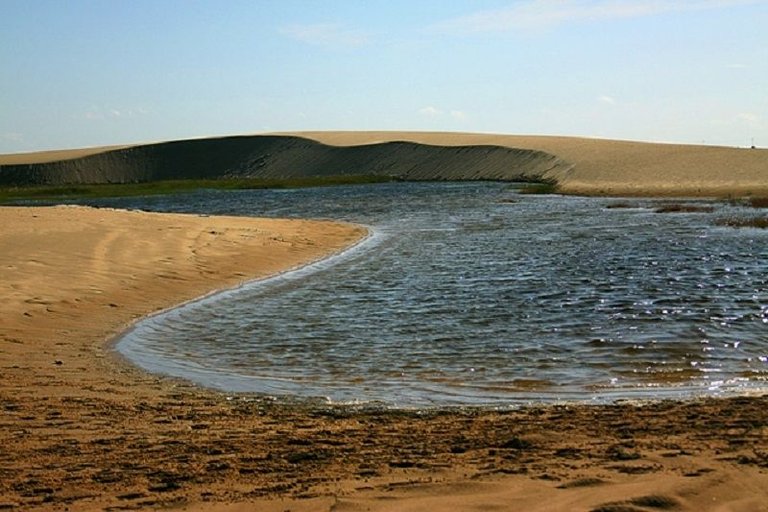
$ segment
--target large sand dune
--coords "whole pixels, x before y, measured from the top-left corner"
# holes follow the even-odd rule
[[[768,150],[709,146],[631,142],[567,137],[415,132],[300,132],[292,133],[199,139],[155,144],[9,155],[0,156],[0,185],[129,182],[171,179],[238,177],[262,177],[266,178],[335,175],[385,175],[410,180],[542,180],[555,182],[562,193],[596,195],[650,195],[717,196],[768,195]]]
[[[495,145],[531,149],[555,155],[573,167],[562,166],[550,176],[556,180],[564,193],[595,195],[684,195],[701,196],[768,195],[768,150],[713,146],[636,142],[569,137],[452,133],[406,132],[304,132],[299,135],[326,143],[342,145],[363,144],[392,139],[447,146],[462,145]]]
[[[366,175],[389,176],[407,180],[460,180],[477,179],[518,180],[547,178],[570,167],[555,156],[539,151],[496,146],[449,146],[390,141],[365,145],[344,146],[328,145],[302,137],[263,135],[187,140],[122,148],[55,161],[20,163],[0,167],[0,185],[31,184],[106,183],[136,182],[177,179],[258,178],[289,178],[313,176]]]

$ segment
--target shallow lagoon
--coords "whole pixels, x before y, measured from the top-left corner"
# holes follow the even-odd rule
[[[378,402],[396,406],[499,405],[565,400],[592,401],[731,393],[763,388],[768,377],[768,230],[718,228],[715,221],[739,208],[714,202],[714,212],[654,213],[659,201],[637,200],[620,209],[612,199],[521,195],[507,183],[403,183],[280,191],[202,192],[177,196],[105,200],[100,205],[209,214],[328,218],[353,221],[371,226],[372,236],[353,250],[309,268],[205,299],[145,320],[121,339],[117,349],[144,369],[187,378],[218,389],[347,402]]]

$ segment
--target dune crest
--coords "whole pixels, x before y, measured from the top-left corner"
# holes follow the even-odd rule
[[[554,180],[569,169],[571,165],[544,151],[489,145],[447,146],[404,141],[389,141],[347,146],[330,145],[302,137],[275,135],[259,135],[178,141],[122,148],[57,161],[20,163],[0,166],[0,185],[111,183],[142,182],[164,180],[238,178],[287,178],[353,175],[386,176],[404,180]]]
[[[567,137],[425,132],[335,132],[303,132],[197,139],[151,144],[0,156],[0,185],[111,183],[182,179],[251,178],[286,178],[339,175],[366,175],[389,176],[406,180],[463,180],[544,181],[556,183],[560,192],[569,194],[655,196],[708,196],[715,197],[768,195],[768,150],[726,147],[636,142]]]

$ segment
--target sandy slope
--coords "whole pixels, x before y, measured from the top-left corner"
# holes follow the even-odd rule
[[[262,136],[240,136],[167,142],[108,151],[72,159],[27,165],[0,166],[0,186],[21,186],[35,184],[59,185],[91,183],[117,183],[191,179],[248,178],[275,179],[351,175],[394,177],[405,180],[462,180],[475,179],[515,180],[545,178],[570,165],[545,152],[494,146],[440,146],[403,142],[391,142],[372,145],[334,146],[300,137],[266,135]]]
[[[367,144],[390,140],[402,140],[447,146],[485,144],[531,149],[547,152],[573,164],[572,169],[555,177],[564,193],[595,195],[671,195],[716,196],[768,195],[768,150],[725,147],[650,143],[568,137],[427,132],[297,132],[291,134],[310,138],[327,144],[344,145]]]
[[[141,372],[111,356],[105,340],[138,317],[212,290],[285,269],[358,241],[365,230],[339,223],[152,214],[76,207],[0,208],[0,472],[0,510],[63,510],[144,509],[306,511],[592,510],[633,512],[659,510],[768,510],[768,397],[611,406],[530,408],[517,411],[392,412],[289,406],[254,397],[231,397]]]
[[[106,146],[46,151],[6,154],[0,155],[0,165],[11,165],[37,163],[44,163],[79,158],[108,151],[127,148],[133,145],[115,145],[113,146]]]
[[[305,137],[328,145],[344,147],[407,141],[444,147],[490,145],[543,152],[552,158],[536,158],[535,166],[531,164],[531,155],[516,156],[492,151],[493,159],[483,162],[483,153],[470,155],[454,151],[419,151],[407,145],[363,148],[342,155],[293,141],[267,144],[252,137],[253,148],[235,147],[234,142],[245,138],[198,139],[170,144],[134,146],[131,150],[113,152],[108,159],[105,150],[119,150],[125,147],[96,148],[0,156],[0,166],[47,162],[53,175],[65,171],[99,180],[120,181],[121,175],[126,180],[183,178],[198,162],[202,166],[191,177],[216,177],[220,174],[256,176],[294,176],[309,172],[323,174],[361,171],[420,179],[509,179],[518,175],[512,169],[519,165],[528,166],[524,175],[555,180],[563,193],[596,195],[739,196],[749,195],[768,196],[768,150],[725,147],[649,143],[566,137],[452,133],[405,132],[296,132],[276,135]],[[189,161],[185,160],[174,170],[174,163],[190,157],[196,150],[201,153]],[[62,158],[70,163],[57,168],[51,164]],[[103,155],[90,161],[78,161],[79,157]]]

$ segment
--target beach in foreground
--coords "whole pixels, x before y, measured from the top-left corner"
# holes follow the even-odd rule
[[[384,411],[288,405],[254,397],[226,395],[138,371],[114,355],[108,340],[138,318],[212,291],[285,270],[340,250],[365,236],[365,229],[338,223],[155,214],[75,207],[0,208],[0,319],[0,451],[0,510],[115,510],[171,508],[185,510],[338,510],[623,510],[768,510],[768,396],[641,404],[533,407],[514,411]]]

